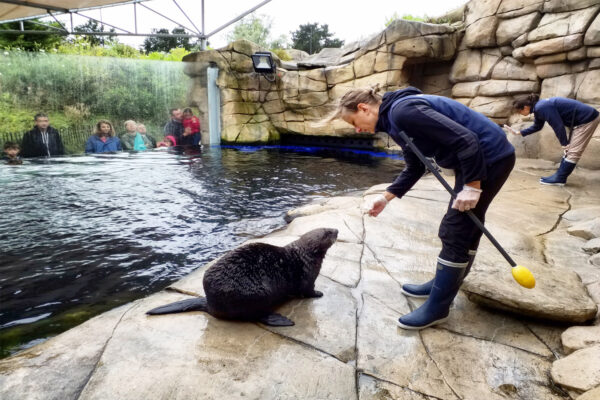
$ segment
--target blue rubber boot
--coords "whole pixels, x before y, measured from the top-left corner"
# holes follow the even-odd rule
[[[462,264],[458,264],[451,263],[456,266],[445,265],[438,259],[437,269],[430,295],[424,304],[410,313],[399,318],[398,324],[402,329],[419,330],[437,324],[444,322],[447,320],[451,303],[457,294],[463,279],[467,263]]]
[[[429,297],[433,283],[434,279],[430,279],[432,280],[422,284],[404,284],[401,289],[402,293],[407,296],[417,298],[425,298]],[[469,250],[469,261],[465,269],[463,280],[468,274],[474,261],[476,252],[475,250]]]
[[[541,184],[549,185],[564,186],[566,182],[568,177],[573,171],[577,163],[570,162],[565,158],[563,158],[557,171],[552,175],[548,177],[543,177],[539,180]]]

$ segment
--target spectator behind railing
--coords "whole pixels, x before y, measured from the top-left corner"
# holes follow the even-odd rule
[[[35,127],[24,134],[21,145],[22,153],[22,157],[48,157],[60,155],[64,155],[64,147],[59,132],[54,128],[49,125],[49,118],[47,114],[43,113],[39,113],[34,116]]]
[[[121,141],[115,135],[112,123],[107,120],[100,120],[96,125],[96,129],[95,134],[88,139],[85,146],[85,153],[97,153],[116,152],[122,150]]]

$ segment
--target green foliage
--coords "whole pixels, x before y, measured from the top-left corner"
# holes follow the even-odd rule
[[[66,36],[61,34],[31,34],[9,33],[0,33],[0,49],[11,50],[16,49],[30,51],[48,51],[56,48],[62,43],[66,42]],[[39,25],[40,21],[36,19],[23,22],[24,29],[30,31],[51,31],[53,29]],[[20,22],[12,22],[10,23],[0,24],[0,29],[5,30],[20,30]],[[58,28],[62,28],[58,23],[54,22],[45,24]]]
[[[292,48],[293,48],[305,51],[310,54],[318,53],[322,48],[341,47],[344,43],[344,41],[336,38],[332,38],[333,33],[329,32],[328,24],[319,25],[318,23],[308,23],[310,24],[300,25],[298,29],[292,33]]]
[[[241,39],[245,39],[257,44],[264,48],[273,49],[272,51],[283,49],[287,47],[288,39],[286,35],[281,35],[276,38],[271,38],[270,33],[272,22],[270,18],[264,15],[252,16],[243,19],[237,23],[232,32],[228,34],[227,39],[230,42]]]
[[[259,16],[252,15],[243,19],[236,24],[232,32],[228,34],[227,39],[230,42],[242,39],[245,39],[255,43],[262,47],[267,48],[268,46],[268,41],[272,22],[271,19],[263,15]]]
[[[186,37],[147,37],[142,46],[143,51],[147,54],[154,52],[164,52],[166,53],[175,48],[183,48],[189,51],[193,48],[194,44],[190,42],[190,38]],[[173,34],[189,34],[184,28],[175,28],[170,32]],[[152,33],[165,34],[169,33],[168,29],[152,29]]]
[[[396,11],[390,18],[386,18],[385,24],[386,28],[396,20],[400,19],[404,20],[422,22],[433,24],[449,24],[460,21],[462,18],[462,11],[458,9],[439,17],[430,17],[426,15],[422,16],[414,16],[410,14],[405,14],[399,17]]]
[[[73,30],[76,32],[94,33],[99,32],[107,32],[116,33],[115,29],[113,28],[106,30],[104,25],[99,25],[98,21],[92,20],[88,20],[86,23],[75,27]],[[83,36],[75,36],[87,42],[92,46],[102,46],[113,43],[117,42],[117,38],[114,36],[104,36],[87,35]]]
[[[34,114],[41,111],[49,114],[52,125],[61,131],[66,148],[71,152],[80,152],[97,119],[108,119],[115,123],[118,132],[122,132],[122,122],[131,118],[145,123],[150,134],[156,132],[155,138],[161,138],[160,129],[168,118],[168,108],[185,106],[186,85],[187,79],[183,73],[183,63],[163,62],[117,58],[46,54],[22,52],[0,53],[0,141],[20,140],[24,132],[32,128]],[[168,56],[175,58],[183,57],[186,49],[171,52]],[[88,49],[96,48],[88,45]]]
[[[277,55],[278,58],[283,61],[288,61],[292,59],[292,58],[285,49],[277,48],[279,49],[273,49],[270,51]]]

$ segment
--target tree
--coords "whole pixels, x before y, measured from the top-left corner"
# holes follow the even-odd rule
[[[343,47],[344,41],[336,38],[332,38],[333,34],[330,32],[327,24],[320,25],[317,23],[308,24],[300,25],[298,29],[295,32],[291,32],[292,38],[292,47],[313,54],[318,52],[322,49],[328,47]]]
[[[55,31],[56,33],[43,34],[11,33],[0,33],[0,48],[5,49],[20,49],[30,51],[48,50],[55,49],[66,41],[66,36],[50,28],[39,25],[40,21],[36,19],[28,21],[23,21],[24,29],[31,31]],[[5,30],[20,30],[20,22],[12,22],[10,23],[0,24],[0,29]],[[54,22],[45,24],[58,28],[62,28],[58,23]]]
[[[190,42],[190,38],[184,37],[147,37],[142,46],[143,51],[147,54],[154,52],[163,52],[168,53],[171,49],[178,48],[183,48],[190,51],[195,44]],[[175,28],[170,32],[173,34],[189,34],[184,28]],[[168,29],[163,28],[161,29],[152,29],[152,33],[165,34],[169,34]]]
[[[255,43],[260,46],[266,48],[270,47],[268,42],[269,40],[270,31],[272,22],[269,18],[263,15],[257,16],[252,15],[248,18],[244,18],[237,24],[235,26],[233,30],[227,37],[228,41],[231,42],[236,40],[245,39]]]
[[[109,30],[105,30],[105,26],[101,24],[94,20],[88,20],[86,23],[75,27],[74,30],[76,32],[93,33],[107,32],[114,33],[116,32],[114,28],[110,28]],[[106,44],[111,44],[117,42],[116,37],[110,36],[106,36],[84,35],[83,40],[93,46],[102,46]]]

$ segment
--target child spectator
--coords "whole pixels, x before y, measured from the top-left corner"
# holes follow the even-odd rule
[[[111,122],[106,120],[100,120],[96,125],[96,133],[90,137],[86,143],[85,148],[85,153],[97,153],[116,152],[122,150],[121,141],[116,136]]]
[[[176,139],[171,135],[167,135],[169,136],[165,136],[164,140],[160,142],[158,142],[156,147],[159,148],[166,148],[174,146],[176,146]]]
[[[5,155],[2,159],[9,165],[19,165],[23,163],[19,156],[20,151],[20,147],[17,143],[13,142],[6,142],[3,147]]]
[[[183,132],[184,140],[184,144],[188,144],[199,145],[201,140],[200,125],[200,121],[198,117],[194,116],[193,112],[191,108],[185,108],[183,112],[183,118],[184,134]]]

